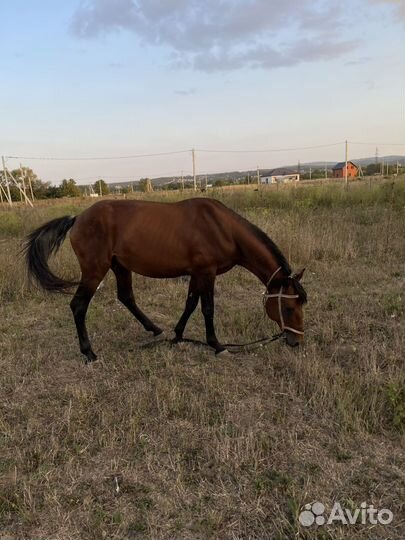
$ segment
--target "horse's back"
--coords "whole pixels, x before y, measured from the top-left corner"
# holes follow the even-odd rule
[[[79,216],[72,231],[71,240],[76,253],[88,257],[89,252],[97,250],[97,256],[109,257],[116,256],[123,265],[135,272],[154,277],[166,277],[192,273],[196,266],[210,265],[220,269],[229,266],[229,258],[233,256],[236,248],[232,238],[232,215],[226,207],[217,201],[206,198],[195,198],[172,203],[167,203],[144,201],[126,201],[107,200],[96,203]]]

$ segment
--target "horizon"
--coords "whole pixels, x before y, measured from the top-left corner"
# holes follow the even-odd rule
[[[113,176],[103,175],[93,176],[86,179],[78,179],[70,176],[66,176],[58,181],[50,181],[51,185],[58,186],[63,180],[70,179],[75,180],[78,186],[85,187],[95,183],[102,178],[108,185],[129,185],[140,181],[147,178],[153,181],[169,179],[180,181],[181,175],[185,180],[194,178],[192,172],[184,172],[184,174],[176,174],[145,176],[138,176],[134,175],[124,176]],[[344,162],[344,160],[315,160],[296,163],[286,163],[272,167],[263,167],[259,168],[260,174],[264,172],[268,173],[282,169],[293,169],[298,170],[298,167],[302,167],[304,173],[311,166],[318,166],[313,171],[319,170],[326,166],[330,170],[336,164],[340,162]],[[240,173],[241,174],[252,173],[252,179],[257,173],[257,168],[237,169],[229,169],[221,171],[215,170],[208,172],[196,172],[196,177],[223,175]],[[396,159],[398,161],[405,161],[405,155],[395,154],[378,156],[378,163],[388,163],[388,160]],[[368,161],[371,163],[377,156],[365,156],[357,158],[347,159],[354,162]],[[32,169],[35,174],[37,171],[31,167],[27,167]],[[18,170],[17,166],[14,170]],[[44,179],[39,176],[42,181]],[[394,164],[390,163],[391,167]]]
[[[349,160],[378,155],[404,155],[405,145],[405,76],[404,3],[399,0],[361,0],[337,2],[288,0],[282,4],[263,0],[212,2],[174,0],[170,3],[124,0],[67,0],[62,6],[46,0],[35,6],[26,0],[19,0],[2,7],[3,30],[1,40],[5,63],[6,84],[1,89],[3,108],[0,154],[22,158],[6,160],[8,168],[29,167],[42,179],[57,184],[64,178],[74,178],[82,186],[103,176],[110,184],[123,178],[166,177],[191,174],[191,148],[197,148],[197,175],[242,170],[267,169],[314,161],[344,161],[344,140],[349,139]],[[105,158],[146,154],[156,155],[123,160]],[[352,33],[350,21],[356,20],[356,31]],[[85,159],[97,156],[103,160]]]

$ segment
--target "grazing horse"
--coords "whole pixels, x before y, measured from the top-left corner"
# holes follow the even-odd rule
[[[25,245],[25,256],[29,275],[46,291],[66,292],[73,286],[79,285],[70,305],[74,316],[81,351],[89,362],[96,360],[86,329],[85,319],[89,303],[107,272],[112,269],[116,277],[118,298],[148,331],[157,336],[163,332],[137,307],[132,288],[132,272],[154,278],[172,278],[187,275],[191,277],[184,311],[175,328],[175,341],[180,342],[187,322],[201,298],[202,311],[205,321],[207,342],[217,354],[227,350],[217,339],[214,327],[214,285],[216,277],[239,265],[256,275],[266,287],[264,301],[267,315],[279,325],[289,346],[296,346],[303,340],[303,305],[306,301],[306,293],[300,282],[304,270],[294,275],[280,250],[263,231],[218,201],[207,198],[194,198],[174,203],[105,200],[95,204],[76,217],[66,216],[49,221],[28,235]],[[48,265],[50,255],[57,252],[70,229],[70,242],[81,267],[81,282],[68,281],[53,274]]]

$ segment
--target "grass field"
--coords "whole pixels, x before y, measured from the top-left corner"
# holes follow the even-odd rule
[[[306,345],[297,352],[278,342],[248,353],[217,360],[209,349],[189,344],[142,346],[151,339],[116,299],[113,278],[109,275],[89,308],[88,329],[100,361],[86,367],[80,354],[67,296],[51,296],[28,288],[19,251],[22,237],[36,226],[53,217],[81,212],[88,201],[25,208],[0,210],[0,370],[0,538],[84,540],[117,539],[189,539],[280,540],[297,538],[338,539],[403,539],[403,499],[404,458],[401,440],[405,423],[403,348],[404,178],[394,181],[352,184],[347,191],[340,185],[211,193],[265,230],[283,251],[294,268],[307,266],[304,282],[309,298],[305,311]],[[217,280],[216,321],[218,337],[224,341],[251,341],[277,330],[263,314],[261,299],[263,288],[256,278],[240,268]],[[186,280],[153,280],[135,276],[134,287],[139,305],[169,336],[182,311],[187,288]],[[329,509],[336,500],[349,509],[358,508],[363,501],[394,512],[392,524],[326,525],[303,528],[297,519],[303,504],[320,501]],[[78,269],[68,240],[52,265],[59,275],[78,277]],[[185,335],[199,339],[205,335],[200,311],[193,314]],[[180,199],[181,194],[155,195],[148,198]]]

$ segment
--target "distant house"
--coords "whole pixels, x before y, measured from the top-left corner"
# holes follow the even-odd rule
[[[261,176],[261,183],[264,184],[271,184],[284,183],[295,182],[300,180],[300,175],[295,173],[291,174],[275,175],[271,175]]]
[[[338,162],[332,169],[333,177],[336,178],[343,178],[346,176],[345,173],[345,166],[346,166],[345,162]],[[347,176],[348,178],[352,177],[356,177],[358,174],[359,169],[352,161],[348,161],[347,164]]]

